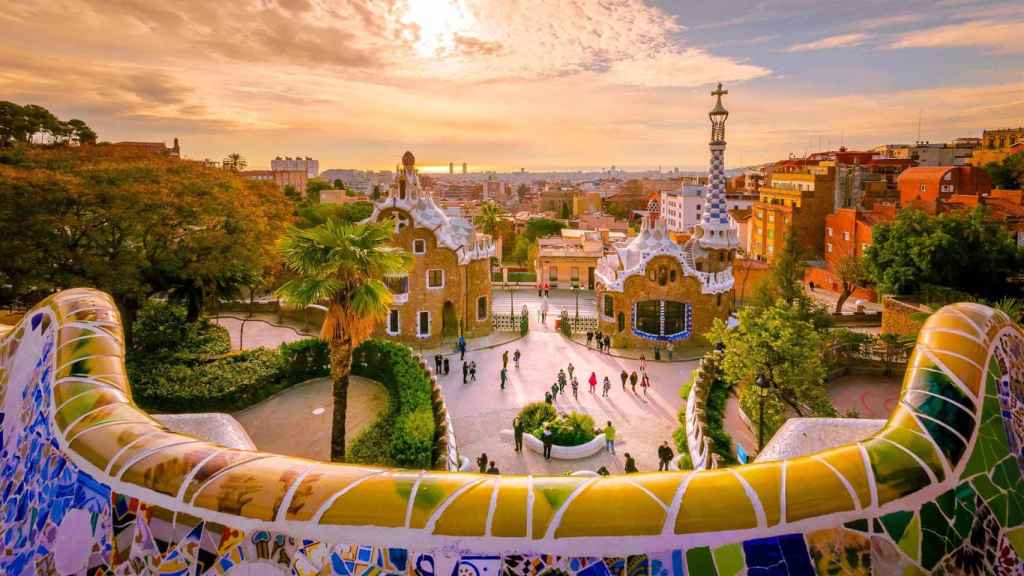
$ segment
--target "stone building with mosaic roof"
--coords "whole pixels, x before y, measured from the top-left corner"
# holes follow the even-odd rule
[[[394,295],[394,303],[385,321],[377,327],[375,335],[401,341],[409,344],[434,347],[463,333],[467,338],[486,335],[492,330],[490,261],[495,254],[495,247],[490,236],[478,233],[471,222],[463,218],[450,216],[436,204],[430,192],[421,187],[413,154],[407,151],[402,158],[402,166],[397,168],[395,181],[382,199],[375,204],[369,221],[393,219],[395,223],[393,243],[411,253],[412,264],[407,274],[386,279]]]
[[[599,330],[612,335],[612,345],[619,347],[645,347],[668,342],[701,340],[716,318],[726,320],[732,310],[734,281],[732,266],[739,243],[738,228],[727,210],[724,168],[725,135],[724,126],[728,114],[720,98],[728,92],[719,87],[712,94],[718,99],[709,116],[712,124],[711,155],[706,207],[690,239],[680,245],[672,239],[664,219],[660,218],[657,204],[650,204],[638,235],[599,262],[596,274]]]

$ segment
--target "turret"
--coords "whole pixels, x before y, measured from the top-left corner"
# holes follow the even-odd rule
[[[722,96],[728,94],[720,82],[716,89],[710,94],[716,97],[716,104],[709,113],[711,125],[711,139],[709,145],[711,157],[709,171],[707,201],[702,216],[697,235],[701,247],[707,249],[719,249],[724,250],[736,248],[739,244],[737,226],[728,213],[726,198],[726,183],[724,171],[725,131],[725,123],[729,114],[722,102]]]

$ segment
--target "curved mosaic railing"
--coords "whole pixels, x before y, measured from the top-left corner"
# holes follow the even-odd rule
[[[922,330],[906,376],[901,399],[885,428],[864,441],[800,458],[707,471],[653,473],[598,478],[501,476],[349,466],[228,449],[169,432],[134,406],[124,373],[122,337],[117,314],[108,296],[91,290],[70,290],[45,300],[0,341],[0,394],[3,398],[0,500],[0,572],[7,574],[58,573],[271,574],[402,574],[491,576],[562,572],[576,574],[824,574],[1019,573],[1024,542],[1024,485],[1021,474],[1024,421],[1024,336],[1003,314],[973,303],[945,307],[930,318]]]
[[[716,467],[712,457],[710,438],[704,432],[704,405],[709,391],[702,389],[702,382],[698,372],[693,377],[693,382],[686,400],[685,412],[687,445],[691,460],[692,469],[701,470]]]

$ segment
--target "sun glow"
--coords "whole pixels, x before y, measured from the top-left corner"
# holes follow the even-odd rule
[[[417,28],[414,47],[421,56],[443,56],[454,51],[457,44],[457,37],[474,29],[476,22],[461,0],[406,0],[406,9],[401,21]]]

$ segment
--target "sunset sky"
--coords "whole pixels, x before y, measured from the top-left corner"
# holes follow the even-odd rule
[[[231,151],[243,154],[253,168],[266,168],[275,155],[308,155],[320,159],[322,168],[387,168],[410,148],[424,166],[468,162],[473,169],[536,170],[598,167],[691,169],[706,166],[711,83],[722,81],[728,90],[728,166],[749,165],[840,143],[855,147],[916,140],[920,117],[922,139],[940,141],[960,136],[979,136],[982,128],[1024,125],[1024,2],[780,0],[753,1],[597,0],[249,0],[206,2],[183,0],[7,0],[0,12],[0,99],[45,105],[62,118],[81,117],[107,141],[180,139],[185,157],[219,159]]]

